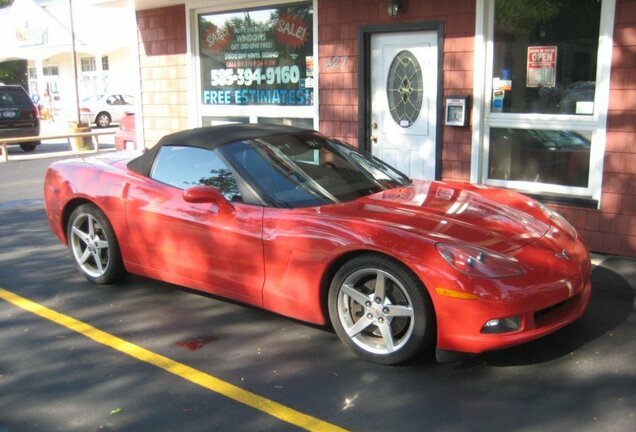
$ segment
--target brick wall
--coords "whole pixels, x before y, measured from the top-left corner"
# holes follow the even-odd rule
[[[353,145],[358,144],[358,29],[360,25],[387,24],[403,22],[443,21],[445,26],[444,43],[444,95],[472,95],[473,51],[475,24],[475,0],[405,2],[407,9],[404,14],[394,18],[387,17],[387,0],[320,0],[318,4],[320,80],[320,132],[341,139]],[[471,133],[470,128],[442,127],[442,177],[447,180],[468,180],[470,175]]]
[[[163,135],[188,128],[188,103],[186,27],[185,5],[137,11],[136,16],[137,20],[139,47],[143,121],[145,145],[151,148]]]
[[[386,0],[322,0],[318,3],[320,78],[320,130],[357,146],[358,94],[358,26],[368,24],[388,24],[398,22],[429,21],[441,21],[445,22],[443,82],[444,95],[472,95],[473,55],[475,24],[475,0],[405,2],[408,8],[405,14],[395,18],[388,18],[386,11]],[[617,0],[616,20],[611,78],[611,88],[606,151],[603,170],[603,189],[600,210],[561,205],[551,206],[564,215],[581,233],[591,250],[622,255],[636,256],[636,0]],[[442,180],[468,180],[470,176],[471,128],[442,127]]]
[[[319,32],[320,92],[320,131],[355,145],[358,141],[358,29],[360,25],[387,24],[402,22],[444,21],[443,95],[472,95],[473,51],[475,24],[475,0],[431,1],[408,1],[406,13],[396,18],[388,17],[386,11],[387,0],[319,0],[318,5]],[[636,256],[636,0],[617,0],[606,152],[603,169],[603,189],[600,210],[561,205],[552,206],[564,215],[580,232],[593,251]],[[162,135],[188,127],[185,7],[181,5],[136,12],[139,33],[142,100],[146,145],[152,146]],[[442,127],[442,180],[468,180],[470,175],[471,128]]]
[[[584,210],[568,207],[561,207],[557,209],[574,224],[586,240],[590,249],[615,254],[636,256],[636,0],[617,0],[614,34],[606,149],[603,170],[603,184],[600,210]]]

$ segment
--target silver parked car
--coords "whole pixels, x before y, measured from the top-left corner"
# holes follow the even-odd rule
[[[116,93],[111,94],[90,96],[82,100],[80,110],[83,120],[90,124],[93,123],[99,128],[108,127],[113,122],[118,123],[124,117],[126,113],[134,111],[134,99],[131,95]]]

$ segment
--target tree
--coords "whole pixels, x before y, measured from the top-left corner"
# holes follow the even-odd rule
[[[558,14],[562,7],[561,1],[549,0],[511,0],[501,1],[496,2],[496,17],[498,24],[514,28],[521,28],[526,30],[534,28],[539,23],[551,20]]]
[[[26,90],[28,85],[27,76],[27,64],[26,60],[14,60],[10,61],[0,62],[0,82],[7,84],[15,84],[22,85]]]
[[[26,61],[21,60],[0,62],[0,82],[7,84],[18,84],[26,88],[28,84],[27,79],[27,68]],[[0,0],[0,9],[10,6],[14,0]]]

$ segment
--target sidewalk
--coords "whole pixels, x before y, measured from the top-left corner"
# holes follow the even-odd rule
[[[632,290],[634,296],[634,311],[636,311],[636,258],[601,254],[597,253],[591,253],[592,264],[610,271],[610,272],[618,275],[628,283]],[[605,284],[610,283],[610,281],[606,281],[601,277],[601,281]]]

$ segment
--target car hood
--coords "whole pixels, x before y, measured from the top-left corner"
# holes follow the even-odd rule
[[[322,208],[321,213],[362,219],[373,224],[389,226],[413,232],[434,242],[468,243],[502,253],[507,253],[539,239],[550,229],[550,220],[532,199],[511,191],[463,183],[450,183],[422,181],[415,180],[411,185],[381,192],[347,203]]]

